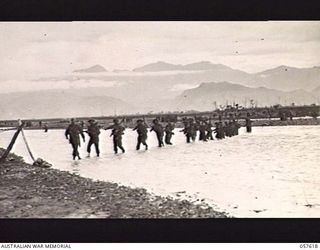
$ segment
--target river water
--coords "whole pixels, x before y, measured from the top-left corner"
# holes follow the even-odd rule
[[[157,148],[156,137],[154,133],[150,133],[148,138],[149,150],[135,151],[137,133],[127,128],[123,141],[126,150],[125,154],[114,155],[112,151],[112,141],[110,137],[110,131],[102,131],[100,136],[101,154],[99,158],[95,156],[94,146],[91,158],[86,158],[86,144],[81,146],[80,154],[84,158],[79,161],[72,161],[71,146],[65,138],[63,130],[51,130],[47,133],[37,130],[27,130],[25,133],[34,155],[42,158],[53,164],[55,168],[72,172],[88,178],[114,182],[134,187],[142,187],[155,194],[180,198],[198,202],[202,200],[210,204],[218,211],[224,211],[235,217],[320,217],[320,126],[287,126],[285,127],[253,127],[253,133],[247,135],[241,127],[240,135],[220,141],[201,142],[199,141],[186,145],[184,135],[176,130],[173,140],[174,145],[161,148]],[[21,136],[20,135],[12,151],[17,154],[23,156],[27,162],[31,162]],[[0,133],[0,147],[7,147],[13,134],[13,130]]]

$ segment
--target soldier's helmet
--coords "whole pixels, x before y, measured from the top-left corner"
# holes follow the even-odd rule
[[[154,123],[156,124],[159,123],[158,119],[154,119],[153,122]]]
[[[96,121],[92,119],[91,119],[87,121],[90,123],[94,123]]]
[[[119,122],[119,119],[115,118],[114,120],[113,118],[113,122],[116,124],[120,123]]]
[[[137,122],[138,123],[142,123],[144,121],[142,119],[138,119]]]
[[[72,117],[70,121],[72,122],[70,123],[73,123],[75,122],[75,119],[73,118]]]

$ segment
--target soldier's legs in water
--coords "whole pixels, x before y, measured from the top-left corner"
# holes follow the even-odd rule
[[[195,141],[196,139],[196,135],[192,135],[191,137],[192,141]]]
[[[207,137],[205,132],[203,132],[203,141],[207,141]]]
[[[113,145],[114,153],[117,154],[118,152],[117,145],[117,141],[115,137],[113,137]]]
[[[140,143],[139,139],[136,146],[136,150],[139,150],[140,148],[141,141]]]
[[[166,144],[170,144],[170,141],[169,134],[166,134],[165,137],[165,142]]]
[[[122,145],[122,138],[118,138],[117,141],[117,146],[121,149],[124,154],[125,152],[125,150]]]
[[[147,136],[144,136],[141,141],[141,143],[145,146],[145,150],[148,150],[148,146],[146,142],[147,138]]]
[[[73,159],[74,161],[77,155],[77,149],[75,144],[72,144],[73,152],[72,153]]]
[[[140,144],[142,143],[142,139],[141,136],[138,136],[137,141],[136,150],[139,150],[140,148]]]
[[[171,138],[172,140],[172,134],[170,134],[169,137],[169,145],[172,145]]]
[[[73,151],[73,160],[74,158],[74,161],[77,156],[80,160],[81,159],[78,151],[78,143],[72,143]]]
[[[173,144],[171,142],[172,134],[166,134],[165,139],[165,143],[171,145]]]
[[[163,136],[161,134],[157,134],[158,146],[158,147],[162,147],[163,145]]]
[[[87,146],[87,151],[90,156],[91,148],[91,147],[93,143],[92,139],[90,139]]]
[[[100,154],[99,146],[99,142],[97,141],[94,143],[97,156],[101,155]]]
[[[206,135],[205,135],[207,140],[211,139],[210,136],[210,132],[207,132]]]
[[[199,140],[203,140],[203,133],[201,131],[199,134]]]
[[[190,143],[190,135],[187,134],[186,137],[186,142],[189,143]]]

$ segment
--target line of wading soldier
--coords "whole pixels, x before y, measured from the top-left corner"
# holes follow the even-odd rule
[[[186,137],[186,142],[191,144],[191,141],[196,141],[197,133],[199,130],[199,140],[202,141],[214,140],[213,133],[214,131],[216,139],[220,140],[226,137],[231,137],[239,134],[240,124],[234,119],[222,123],[220,116],[219,122],[215,122],[215,126],[214,130],[210,119],[203,117],[194,119],[192,118],[184,118],[183,121],[184,128],[179,132],[183,132]],[[100,129],[98,123],[94,120],[89,120],[87,130],[83,130],[84,125],[83,121],[80,125],[76,124],[74,119],[71,119],[71,122],[65,132],[65,136],[69,141],[73,149],[72,155],[74,160],[77,158],[81,159],[78,149],[81,144],[80,135],[85,143],[85,138],[84,133],[89,134],[89,141],[87,147],[88,157],[90,156],[92,144],[95,146],[96,154],[99,158],[100,153],[99,142]],[[175,123],[168,122],[165,127],[160,123],[158,119],[153,119],[153,123],[150,127],[144,119],[138,119],[136,126],[132,129],[138,133],[136,150],[140,150],[141,143],[148,151],[147,136],[148,138],[148,128],[150,128],[150,132],[154,131],[156,135],[158,143],[158,147],[162,147],[165,145],[172,145],[171,139],[174,134]],[[124,120],[114,119],[112,125],[103,129],[107,130],[111,129],[110,137],[113,137],[113,150],[116,155],[118,152],[118,147],[125,154],[125,150],[122,144],[122,137],[124,134],[125,128],[122,124]],[[246,130],[249,134],[252,130],[252,122],[250,118],[250,114],[248,114],[246,120]],[[163,137],[165,138],[163,143]]]

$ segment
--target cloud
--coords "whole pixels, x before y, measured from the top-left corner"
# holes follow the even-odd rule
[[[69,81],[65,80],[55,81],[44,80],[38,81],[11,80],[1,82],[1,93],[8,93],[24,91],[46,90],[49,89],[66,89],[75,88],[98,87],[108,87],[119,86],[125,84],[124,82],[110,81],[104,81],[93,79],[95,80],[83,80]]]
[[[319,48],[320,34],[320,22],[78,22],[56,23],[36,23],[0,23],[0,66],[2,70],[0,80],[19,79],[33,79],[39,76],[68,74],[75,69],[88,67],[98,63],[110,70],[117,68],[124,69],[130,69],[159,60],[179,64],[191,63],[197,61],[207,60],[217,63],[222,63],[232,67],[250,72],[262,70],[275,65],[280,61],[284,64],[290,64],[307,67],[320,64]]]

